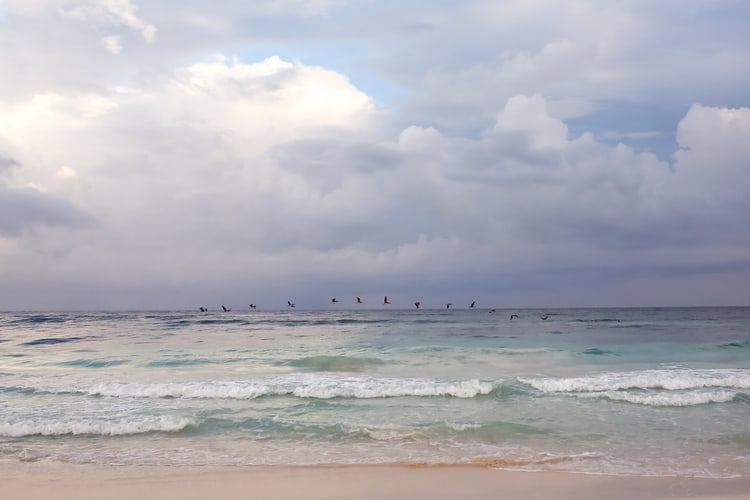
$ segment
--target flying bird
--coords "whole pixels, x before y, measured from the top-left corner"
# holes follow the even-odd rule
[[[208,309],[202,306],[200,308],[200,312],[207,312],[208,310]]]
[[[252,309],[256,309],[257,307],[257,305],[255,304],[251,304],[248,306]]]
[[[541,314],[539,315],[542,320],[547,320],[549,316],[549,315],[546,314],[544,315]]]
[[[387,296],[385,296],[384,299],[384,305],[386,305],[390,304],[390,301],[389,301]]]
[[[517,319],[518,319],[519,316],[517,314],[513,314],[510,316],[510,320]]]
[[[228,308],[223,305],[222,304],[222,309],[224,312],[228,312],[232,310]]]
[[[355,298],[357,299],[357,303],[356,301],[357,304],[362,304],[363,302],[360,297]]]
[[[469,307],[472,308],[474,308],[475,304],[475,301],[473,301],[470,305]]]
[[[418,301],[417,301],[413,304],[417,307],[415,308],[418,309],[420,308],[420,304],[422,304]]]
[[[446,303],[446,309],[449,309],[452,305],[452,303],[448,303],[447,305]]]
[[[290,302],[289,300],[287,303],[288,307],[290,307],[294,308],[295,306],[295,304]]]
[[[331,299],[331,302],[334,303],[334,304],[339,302],[339,300],[334,297],[334,298]]]

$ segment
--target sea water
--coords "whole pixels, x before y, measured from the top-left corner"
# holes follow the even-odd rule
[[[172,466],[402,464],[474,464],[518,470],[559,470],[595,473],[726,477],[750,474],[750,308],[636,308],[625,309],[505,310],[465,309],[196,312],[0,312],[0,456],[1,460]]]

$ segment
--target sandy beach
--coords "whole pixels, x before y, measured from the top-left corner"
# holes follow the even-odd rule
[[[546,498],[565,499],[596,498],[619,499],[652,498],[750,499],[750,478],[712,479],[676,477],[633,477],[542,472],[516,472],[469,466],[357,466],[335,467],[284,467],[198,468],[114,467],[42,463],[12,464],[5,463],[0,483],[0,498],[11,500],[29,499],[84,500],[90,499],[191,500],[218,498],[225,500],[238,499],[324,499],[467,498],[480,499],[509,498]]]

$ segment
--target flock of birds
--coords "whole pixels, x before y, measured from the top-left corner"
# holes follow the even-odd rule
[[[387,296],[384,296],[383,305],[390,305],[391,303]],[[290,301],[287,301],[287,308],[295,308],[296,304]],[[356,304],[364,304],[364,302],[359,295],[356,299]],[[547,320],[550,315],[544,314],[540,314],[539,317],[543,320]],[[335,297],[331,299],[331,304],[337,304],[341,302]],[[518,319],[519,318],[518,314],[510,314],[510,320]],[[420,301],[415,301],[414,305],[416,309],[420,309],[421,303]],[[476,301],[472,301],[468,307],[472,309],[476,307]],[[229,312],[232,310],[223,305],[222,306],[222,312]],[[256,309],[257,305],[252,303],[248,305],[250,309]],[[200,312],[209,312],[207,308],[200,306]],[[446,303],[446,309],[449,309],[454,305],[451,303]],[[489,309],[489,314],[495,313],[496,309]]]

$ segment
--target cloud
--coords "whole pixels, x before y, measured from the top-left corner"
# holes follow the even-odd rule
[[[598,273],[623,281],[628,270],[683,269],[712,269],[726,255],[740,266],[748,240],[740,220],[750,207],[742,197],[728,198],[722,194],[728,183],[742,181],[734,170],[745,148],[739,137],[716,132],[727,140],[706,147],[700,154],[721,150],[728,161],[714,161],[712,176],[718,189],[704,192],[703,181],[684,171],[685,159],[673,165],[621,144],[613,146],[597,142],[590,133],[570,138],[564,123],[549,116],[542,96],[511,98],[494,126],[475,141],[454,137],[430,128],[411,127],[403,131],[396,142],[383,142],[378,146],[383,157],[391,158],[387,169],[347,170],[338,188],[322,187],[314,179],[321,172],[301,169],[298,189],[317,202],[301,210],[284,212],[293,222],[271,217],[275,225],[296,228],[298,239],[290,238],[277,251],[297,247],[294,262],[309,262],[314,255],[323,275],[336,268],[354,272],[359,262],[367,261],[367,272],[398,281],[402,272],[423,277],[433,275],[456,282],[480,269],[499,280],[509,273],[533,274],[598,268]],[[708,213],[690,193],[702,193],[716,209]],[[680,130],[697,119],[693,110],[680,123]],[[714,116],[722,110],[710,109],[702,126],[710,126]],[[328,145],[324,159],[336,162]],[[273,212],[295,202],[284,200]],[[340,225],[343,221],[352,223],[345,232]]]
[[[18,166],[20,164],[16,160],[10,157],[0,155],[0,173],[8,170],[12,167]]]
[[[747,76],[745,6],[735,2],[653,3],[532,2],[374,3],[368,7],[345,1],[222,2],[210,5],[191,0],[172,5],[120,0],[7,0],[0,9],[0,73],[14,76],[0,81],[0,172],[5,216],[0,240],[1,282],[32,288],[52,276],[59,286],[115,294],[112,282],[140,297],[142,290],[172,290],[243,291],[257,287],[282,298],[292,288],[314,294],[327,286],[380,295],[380,288],[439,294],[455,289],[468,295],[477,289],[501,302],[598,304],[612,297],[656,303],[687,296],[685,283],[693,283],[695,301],[726,303],[744,295],[735,287],[722,292],[714,285],[724,276],[746,276],[748,239],[743,219],[748,210]],[[193,291],[174,295],[187,301]],[[53,267],[46,277],[34,272]]]
[[[27,225],[82,224],[86,217],[51,196],[58,191],[95,214],[102,224],[64,244],[70,271],[84,265],[100,280],[133,283],[225,282],[239,286],[245,280],[305,287],[304,283],[365,280],[406,287],[415,280],[437,286],[478,284],[536,273],[558,276],[566,270],[598,268],[603,273],[618,277],[628,268],[646,269],[667,266],[712,266],[712,255],[725,255],[741,261],[740,250],[748,243],[742,233],[718,234],[717,223],[740,222],[735,214],[750,209],[742,195],[747,111],[693,106],[677,127],[681,147],[672,164],[627,146],[599,143],[590,132],[572,137],[564,121],[551,116],[544,95],[510,97],[492,125],[472,140],[429,127],[409,126],[393,137],[374,101],[336,72],[274,57],[250,64],[221,57],[188,66],[147,87],[115,88],[102,95],[39,96],[14,109],[0,128],[27,157],[14,155],[30,166],[31,150],[55,151],[54,161],[38,161],[17,180],[52,189],[47,200],[36,190],[4,190],[5,202],[25,207]],[[5,234],[18,234],[23,228],[4,220]],[[695,170],[713,157],[712,173],[704,175]],[[713,211],[702,209],[698,203],[712,203]]]
[[[87,249],[94,245],[112,258],[138,262],[145,276],[168,273],[171,269],[149,252],[151,245],[187,245],[174,253],[186,255],[173,259],[182,275],[203,252],[207,259],[238,246],[270,248],[285,240],[283,223],[272,227],[273,209],[304,212],[305,186],[293,172],[276,171],[268,156],[273,147],[292,140],[354,137],[376,127],[377,113],[370,98],[353,87],[344,76],[319,67],[306,66],[272,57],[252,65],[224,59],[191,65],[148,88],[117,88],[101,95],[43,95],[4,109],[0,130],[26,167],[16,174],[15,185],[35,184],[53,192],[64,193],[94,213],[103,224],[87,236],[75,235],[78,246],[71,240],[70,247]],[[69,266],[95,262],[99,258],[71,251]],[[24,191],[26,199],[40,201],[36,192]],[[67,175],[66,166],[75,165],[76,176]],[[32,220],[46,221],[41,210]],[[21,230],[6,223],[6,232]],[[9,191],[14,197],[17,201],[21,191]],[[287,227],[288,234],[297,234],[294,227]]]
[[[102,45],[107,51],[113,54],[119,54],[122,50],[122,37],[115,35],[106,36],[101,38]]]
[[[99,1],[89,0],[59,0],[58,5],[58,10],[63,17],[79,21],[92,23],[124,26],[140,34],[147,43],[154,43],[157,29],[154,25],[145,22],[136,15],[137,9],[130,0],[103,0]]]
[[[747,140],[750,129],[750,108],[722,108],[693,105],[678,125],[677,138],[680,148],[674,153],[674,171],[678,181],[672,188],[672,198],[690,204],[695,217],[709,217],[724,226],[721,230],[712,232],[750,244],[750,236],[742,228],[744,215],[750,207],[747,195],[750,190],[750,163],[746,162],[750,154],[750,145]]]
[[[32,188],[12,188],[0,182],[0,236],[15,237],[38,226],[55,226],[78,227],[90,226],[94,221],[90,215],[65,200],[48,193],[44,193]]]

